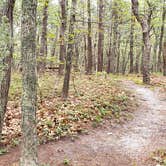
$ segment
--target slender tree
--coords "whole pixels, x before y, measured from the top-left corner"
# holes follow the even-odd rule
[[[160,34],[159,45],[158,60],[158,64],[157,68],[158,72],[162,72],[162,50],[163,44],[164,30],[165,23],[166,11],[166,7],[165,0],[163,0],[163,5],[162,20],[161,30]]]
[[[111,73],[115,73],[116,69],[116,62],[117,64],[116,60],[117,54],[116,49],[117,49],[118,33],[118,14],[117,5],[118,7],[117,1],[113,1],[112,10],[112,43],[111,54],[112,52],[111,57],[111,63],[110,67],[111,65],[110,69]]]
[[[36,166],[38,165],[37,154],[37,143],[36,124],[36,120],[37,98],[37,87],[36,56],[36,16],[37,0],[22,0],[22,9],[21,30],[21,44],[22,66],[22,87],[23,85],[22,98],[21,108],[22,114],[22,139],[21,158],[20,165],[23,166]]]
[[[87,36],[88,42],[88,53],[87,54],[88,58],[86,59],[88,59],[87,70],[87,74],[92,74],[93,61],[91,60],[93,60],[92,53],[92,30],[91,26],[92,28],[91,23],[91,1],[89,0],[87,0],[87,4],[88,14],[88,38]]]
[[[5,0],[0,2],[0,142],[1,140],[2,129],[3,125],[4,117],[6,110],[8,98],[9,88],[10,84],[11,72],[11,63],[13,52],[13,12],[15,1],[16,0]]]
[[[130,73],[133,73],[134,71],[134,17],[132,12],[131,15],[131,20],[130,35],[130,54],[129,52],[130,56]]]
[[[163,6],[162,21],[161,33],[160,40],[160,44],[162,44],[163,46],[165,48],[162,48],[164,52],[163,53],[163,75],[166,76],[166,52],[165,54],[166,50],[166,39],[164,39],[165,41],[164,42],[164,46],[163,43],[163,39],[165,30],[164,32],[165,28],[165,24],[166,14],[166,1],[164,0],[163,2]]]
[[[42,32],[41,37],[40,50],[39,54],[40,58],[39,69],[44,70],[46,63],[45,64],[45,59],[47,56],[47,33],[48,29],[47,31],[48,21],[48,10],[49,0],[44,0],[43,14],[42,25]]]
[[[59,69],[59,75],[62,75],[64,71],[64,59],[66,55],[66,47],[65,38],[65,34],[67,23],[67,6],[68,4],[66,0],[60,0],[61,15],[61,19],[60,34],[60,49],[59,62],[60,60]]]
[[[104,10],[104,0],[99,0],[99,9],[98,24],[98,64],[97,68],[98,72],[102,72],[103,70],[103,55],[104,39],[104,28],[103,24]]]
[[[163,75],[166,76],[166,38],[165,38],[163,46]]]
[[[59,28],[57,26],[56,29],[55,38],[53,39],[53,43],[51,51],[51,56],[54,57],[56,52],[57,44],[58,38]]]
[[[152,13],[153,9],[150,6],[150,4],[148,0],[147,2],[149,6],[149,10],[150,9],[148,14],[144,14],[143,17],[141,14],[141,17],[139,11],[138,7],[139,5],[138,0],[131,0],[132,4],[132,9],[133,13],[135,16],[137,20],[140,24],[142,28],[143,40],[144,47],[143,50],[142,64],[143,68],[142,72],[143,74],[143,82],[147,84],[151,83],[150,82],[150,51],[151,47],[150,40],[150,25]]]
[[[66,59],[65,70],[65,74],[63,86],[62,95],[63,99],[66,99],[68,97],[69,87],[70,78],[71,72],[72,62],[72,58],[74,46],[75,37],[74,30],[75,18],[76,4],[77,0],[72,0],[72,4],[70,16],[70,21],[69,26],[68,43],[67,52]]]

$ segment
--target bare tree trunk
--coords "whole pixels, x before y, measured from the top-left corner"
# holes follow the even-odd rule
[[[39,66],[39,70],[44,70],[45,68],[46,63],[45,60],[46,62],[47,52],[47,32],[48,16],[48,10],[49,0],[45,0],[44,3],[43,13],[42,28],[41,43],[39,55],[40,59]]]
[[[129,54],[126,61],[126,57],[128,45],[128,41],[129,41],[127,38],[124,50],[122,54],[123,58],[122,59],[122,74],[124,75],[126,71],[127,66],[129,59]]]
[[[10,84],[11,72],[11,62],[13,54],[13,12],[15,1],[16,0],[5,0],[0,7],[0,31],[3,35],[0,35],[0,142],[1,140],[2,130],[4,119],[5,114],[8,100],[8,96]]]
[[[163,55],[163,75],[166,76],[166,38],[164,42],[164,47],[163,52],[164,50]],[[166,3],[165,5],[166,1],[164,0],[163,13],[162,20],[163,32],[165,28],[166,11]]]
[[[157,65],[158,72],[162,72],[162,55],[161,57],[162,53],[163,40],[164,32],[165,21],[166,13],[166,7],[165,0],[163,0],[163,8],[162,19],[162,23],[160,36],[159,45],[158,60],[158,67]]]
[[[140,54],[142,53],[138,52],[136,55],[135,68],[135,72],[136,74],[139,73],[139,69],[140,59]]]
[[[166,76],[166,38],[163,45],[163,75]]]
[[[117,44],[118,42],[117,51],[117,62],[116,69],[116,73],[119,73],[120,59],[120,48],[121,40],[120,42],[121,34],[119,34],[118,36],[118,40]]]
[[[151,48],[150,43],[150,23],[153,9],[151,8],[150,7],[149,15],[144,15],[143,17],[139,15],[138,8],[139,5],[138,0],[131,0],[132,2],[132,9],[133,13],[135,16],[137,20],[140,24],[142,28],[143,38],[144,47],[143,54],[143,72],[142,70],[143,76],[143,82],[147,84],[150,84],[150,52]]]
[[[65,74],[63,86],[62,95],[63,99],[67,99],[69,90],[69,85],[71,72],[72,62],[72,58],[74,46],[74,42],[75,38],[74,29],[75,18],[76,4],[77,0],[72,0],[72,4],[70,18],[69,28],[68,41],[67,55],[66,57]]]
[[[112,28],[111,26],[111,31],[109,37],[110,35],[109,39],[110,41],[109,42],[109,46],[107,54],[107,74],[111,73],[111,57],[112,51],[111,53],[112,45]]]
[[[93,61],[91,60],[93,59],[92,54],[92,36],[91,21],[91,2],[92,1],[88,0],[87,4],[88,12],[88,55],[87,53],[88,57],[87,72],[87,74],[92,74]]]
[[[157,72],[157,54],[158,44],[158,40],[159,36],[158,38],[158,33],[155,32],[155,28],[153,28],[154,30],[153,29],[155,36],[155,42],[153,48],[153,72]]]
[[[22,113],[22,142],[21,155],[20,166],[37,166],[38,164],[37,153],[37,143],[36,124],[36,120],[37,98],[37,78],[36,51],[36,16],[37,0],[22,0],[22,6],[21,39],[21,44],[22,66],[22,84],[23,88],[22,99],[21,107]]]
[[[99,0],[99,21],[98,26],[99,24],[98,29],[99,32],[98,33],[99,38],[98,36],[98,70],[97,68],[98,72],[102,72],[103,68],[103,55],[104,39],[104,29],[103,25],[104,9],[104,0]]]
[[[112,46],[111,54],[112,52],[111,57],[111,66],[110,64],[111,68],[110,69],[111,73],[115,73],[116,71],[116,63],[117,65],[116,58],[117,56],[116,51],[117,43],[118,31],[117,33],[118,26],[118,22],[117,17],[118,19],[117,10],[117,3],[115,0],[113,4],[112,15],[112,20],[113,18],[112,25],[113,23],[112,32],[113,30],[112,34],[113,32],[112,39],[113,37]]]
[[[79,52],[79,44],[81,43],[77,42],[75,44],[75,52],[74,57],[75,55],[74,60],[74,65],[73,66],[75,71],[79,71],[79,55],[80,57]]]
[[[66,47],[65,38],[65,34],[67,23],[67,1],[65,0],[60,0],[61,14],[61,20],[60,35],[60,49],[59,62],[60,60],[59,69],[59,75],[63,75],[64,69],[64,59],[66,55]]]
[[[132,12],[131,17],[131,21],[130,36],[130,73],[133,73],[134,71],[134,61],[133,63],[134,59],[134,51],[133,53],[134,49],[134,39],[133,41],[134,33],[134,17]]]
[[[58,35],[59,29],[57,26],[56,30],[55,37],[53,41],[53,45],[51,51],[51,56],[54,57],[56,52],[57,43],[58,39]]]

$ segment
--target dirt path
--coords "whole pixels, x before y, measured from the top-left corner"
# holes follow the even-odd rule
[[[157,149],[161,149],[166,148],[166,100],[160,100],[156,92],[142,86],[135,85],[134,83],[127,81],[124,83],[127,89],[133,89],[133,90],[140,101],[140,105],[138,109],[134,114],[134,119],[127,123],[122,125],[119,125],[113,128],[109,126],[105,127],[92,131],[87,135],[80,136],[79,138],[74,141],[72,141],[69,139],[59,141],[55,143],[50,143],[39,147],[39,158],[41,163],[48,163],[52,166],[59,166],[63,163],[64,159],[70,160],[70,164],[73,166],[154,166],[150,164],[147,164],[146,160],[151,152]],[[19,158],[19,150],[13,148],[12,152],[3,156],[0,156],[0,166],[5,166],[12,165],[13,162],[17,162]]]

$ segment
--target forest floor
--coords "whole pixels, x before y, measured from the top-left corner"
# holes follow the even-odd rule
[[[166,101],[166,97],[164,91],[165,91],[163,85],[161,89],[155,86],[150,86],[138,85],[142,83],[134,77],[122,78],[117,77],[118,81],[125,91],[131,90],[134,102],[137,98],[137,105],[135,105],[136,109],[132,114],[132,118],[131,118],[126,121],[120,122],[119,124],[115,123],[110,123],[108,119],[103,121],[101,126],[100,124],[97,128],[89,128],[89,131],[81,134],[76,137],[64,138],[59,140],[55,142],[53,141],[43,145],[39,145],[39,161],[45,166],[60,166],[64,165],[79,166],[153,166],[160,165],[165,166],[166,155],[165,151],[166,147]],[[0,166],[17,166],[20,155],[19,148],[16,147],[8,153],[4,155],[0,156]],[[153,84],[157,85],[164,80],[156,81],[158,78],[153,79]],[[123,94],[121,91],[117,93]],[[165,86],[165,82],[162,84]],[[123,103],[124,101],[124,95],[123,97]],[[114,93],[118,92],[116,90]],[[121,102],[121,100],[117,102]],[[96,120],[98,120],[99,116]]]

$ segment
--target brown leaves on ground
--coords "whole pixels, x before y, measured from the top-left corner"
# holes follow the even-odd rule
[[[61,80],[56,86],[57,78],[50,74],[45,77],[41,79],[44,87],[40,87],[41,95],[44,88],[44,97],[40,100],[41,96],[39,96],[39,101],[37,115],[38,122],[37,125],[37,129],[40,143],[46,142],[50,140],[55,140],[61,137],[66,136],[73,136],[81,132],[85,132],[89,125],[97,126],[102,120],[106,118],[110,120],[115,119],[118,121],[122,114],[127,116],[126,110],[128,109],[130,101],[130,93],[123,90],[116,81],[115,81],[109,76],[106,78],[100,75],[86,76],[73,76],[71,83],[70,92],[70,96],[67,101],[63,101],[60,96],[61,84]],[[19,139],[21,135],[20,118],[21,120],[21,112],[19,104],[14,101],[10,101],[8,107],[5,119],[5,122],[3,130],[3,142],[5,145],[9,144],[15,146],[19,143]],[[52,86],[47,87],[48,81],[50,79],[54,79]],[[55,89],[50,90],[53,86]],[[50,92],[47,95],[46,92]]]
[[[152,75],[151,80],[151,84],[155,86],[160,86],[163,87],[166,91],[166,76],[162,76]]]
[[[152,155],[151,160],[155,162],[156,164],[156,166],[166,166],[166,150],[159,150],[155,151]]]

